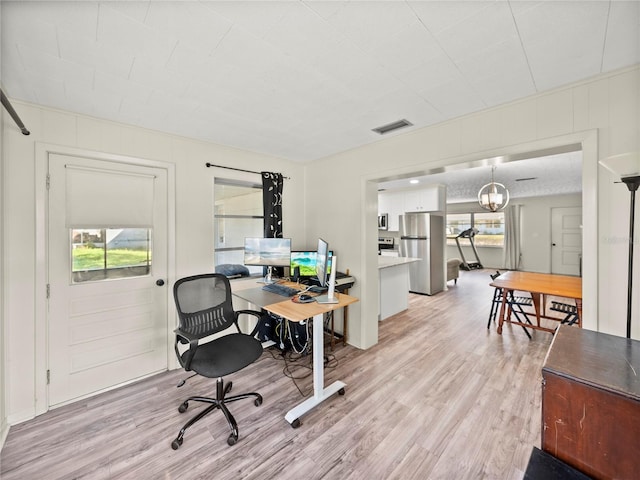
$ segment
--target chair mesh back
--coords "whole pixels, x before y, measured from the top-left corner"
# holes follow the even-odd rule
[[[174,297],[179,316],[180,328],[200,338],[225,330],[234,323],[235,316],[232,305],[231,291],[228,279],[224,275],[212,274],[183,278],[177,281],[174,287]]]

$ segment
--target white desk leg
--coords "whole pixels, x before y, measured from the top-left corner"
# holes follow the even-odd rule
[[[300,424],[299,418],[306,413],[336,393],[344,394],[344,388],[346,384],[340,381],[336,381],[326,388],[324,388],[324,354],[323,350],[324,344],[324,338],[323,313],[313,317],[313,377],[314,395],[292,409],[285,415],[285,419],[296,429]]]

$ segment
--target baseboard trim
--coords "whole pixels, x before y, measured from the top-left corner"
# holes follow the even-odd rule
[[[3,448],[7,437],[9,432],[9,426],[5,419],[2,419],[2,421],[0,424],[0,450],[1,452]]]

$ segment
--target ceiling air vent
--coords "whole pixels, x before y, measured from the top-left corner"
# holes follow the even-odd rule
[[[385,134],[392,131],[409,126],[412,126],[413,124],[405,119],[404,119],[382,126],[372,129],[371,130],[381,135]]]

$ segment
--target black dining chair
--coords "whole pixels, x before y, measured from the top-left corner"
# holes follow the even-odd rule
[[[506,303],[508,314],[513,314],[518,322],[532,324],[527,313],[523,307],[527,306],[532,307],[533,305],[533,301],[531,297],[514,295],[512,291],[507,294]],[[487,329],[489,329],[492,322],[495,323],[495,320],[502,303],[502,299],[504,292],[502,288],[496,287],[494,291],[491,308],[487,325]],[[500,270],[495,272],[497,273],[489,275],[492,281],[499,277],[501,274]],[[531,341],[531,335],[525,326],[521,326],[523,330]]]
[[[182,445],[185,432],[188,428],[214,410],[219,409],[225,416],[231,431],[227,440],[228,445],[234,445],[238,439],[238,431],[237,422],[227,407],[228,403],[247,398],[254,398],[254,405],[260,406],[263,400],[261,395],[255,392],[228,396],[232,388],[232,382],[224,383],[223,377],[241,370],[256,361],[261,355],[263,350],[261,342],[252,335],[241,333],[237,318],[242,314],[254,315],[259,318],[262,314],[252,310],[233,310],[230,282],[223,274],[203,274],[180,279],[174,284],[173,292],[179,320],[179,325],[175,332],[175,351],[181,366],[187,371],[192,371],[202,376],[216,379],[216,397],[191,396],[180,404],[178,411],[183,414],[188,408],[190,402],[202,402],[210,405],[186,422],[171,445],[175,451]],[[228,329],[232,331],[212,339],[207,338],[223,332]]]

